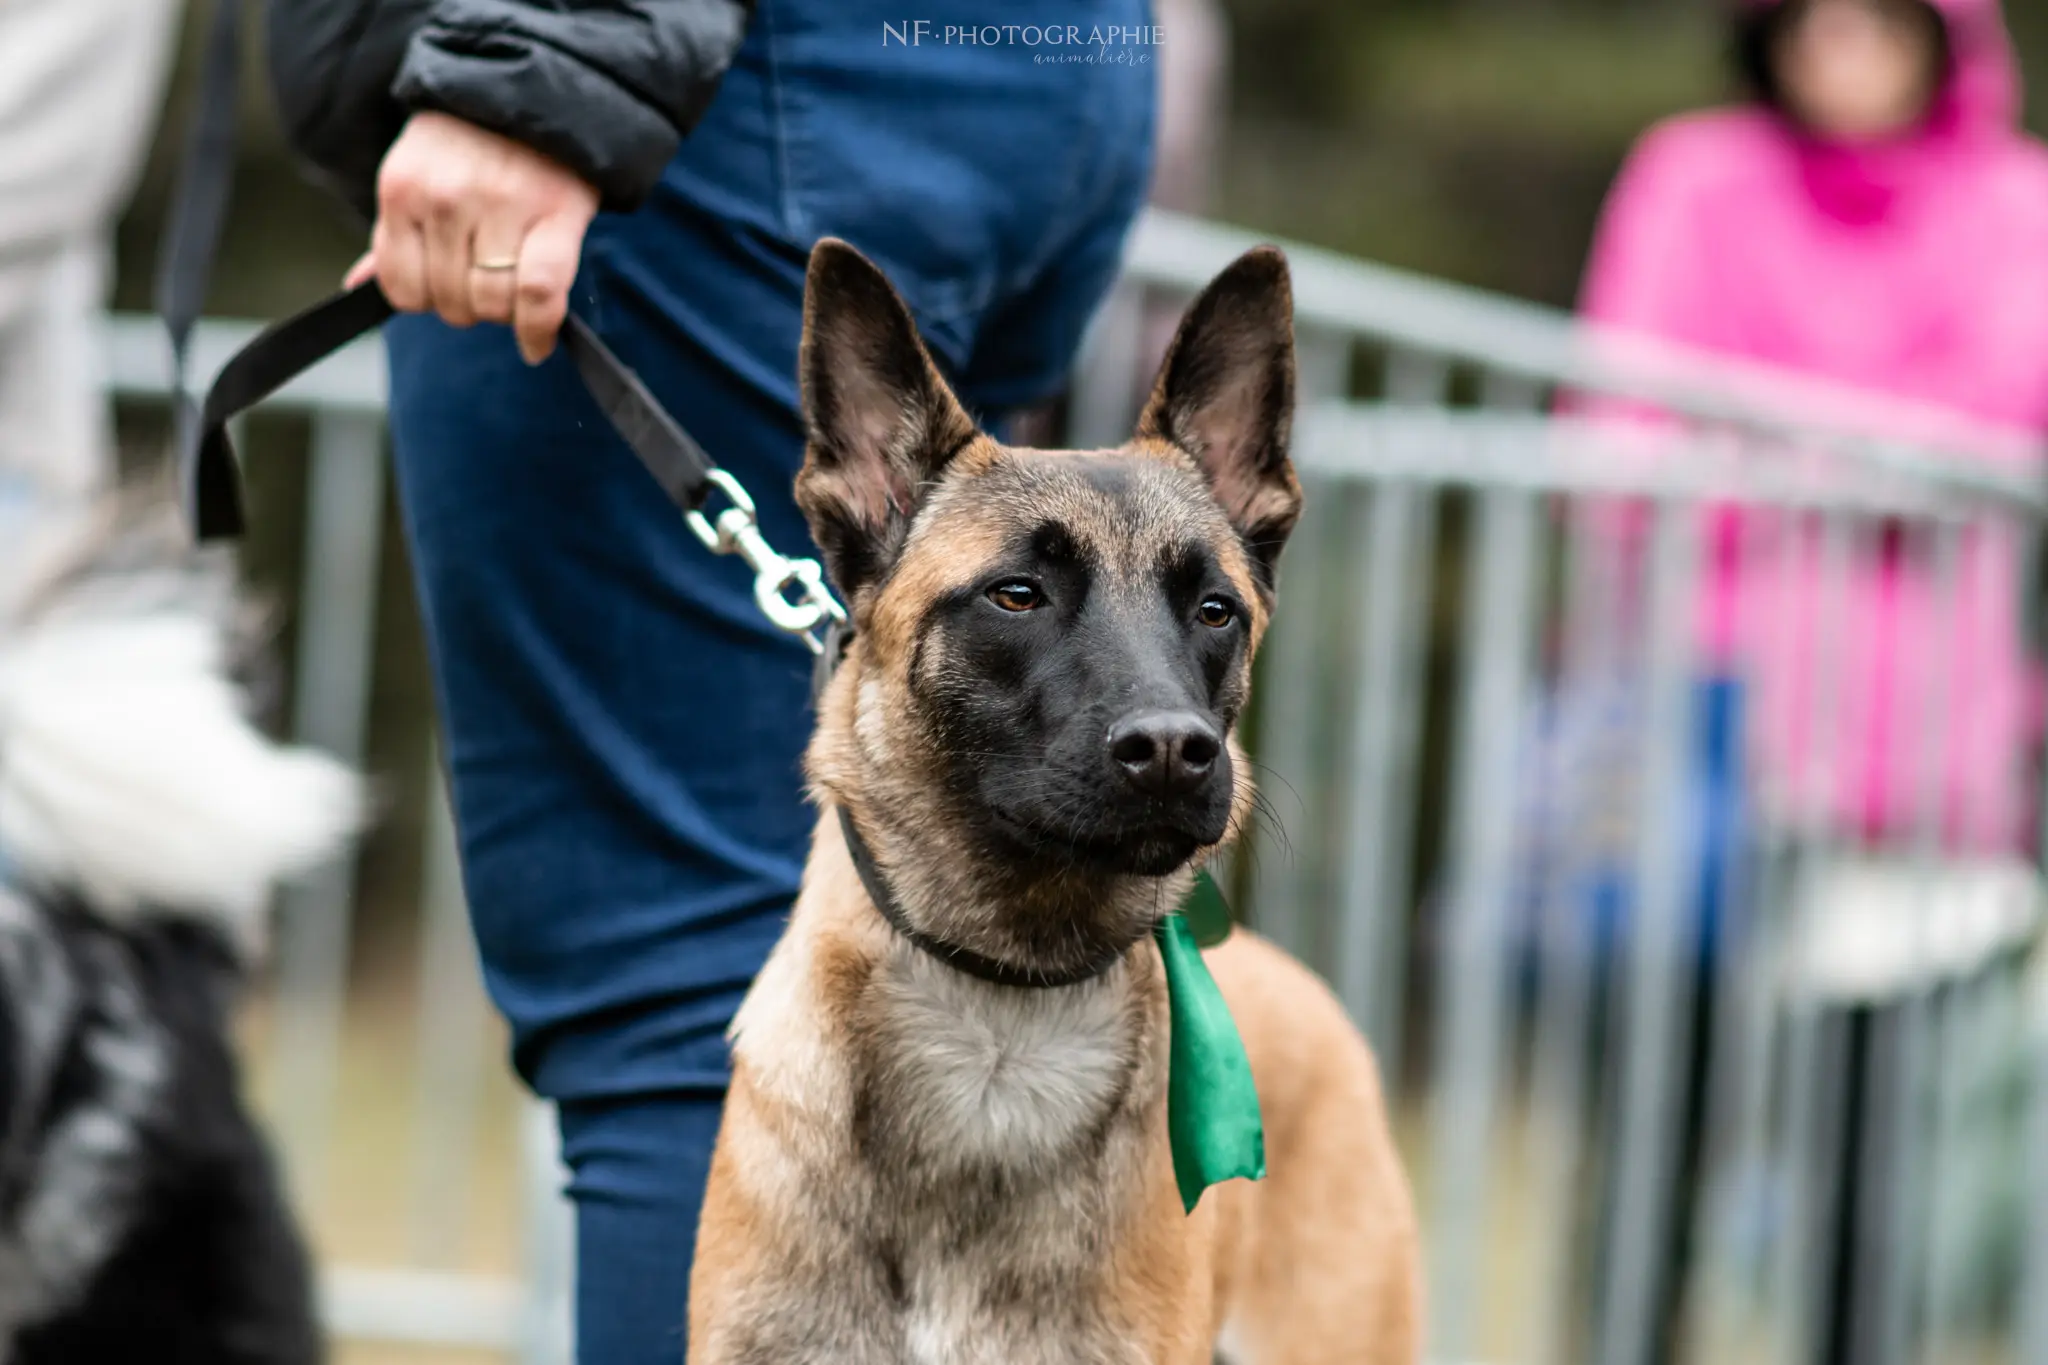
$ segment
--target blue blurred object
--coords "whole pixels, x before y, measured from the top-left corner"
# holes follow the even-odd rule
[[[1537,705],[1535,749],[1525,775],[1523,912],[1515,946],[1525,988],[1532,983],[1542,957],[1575,949],[1589,958],[1594,980],[1610,981],[1629,950],[1643,821],[1658,816],[1639,802],[1645,736],[1639,691],[1618,680],[1550,693]],[[1692,688],[1692,734],[1682,798],[1688,878],[1681,938],[1698,969],[1710,972],[1741,904],[1744,866],[1753,840],[1744,751],[1747,691],[1741,679],[1709,675]],[[1581,924],[1558,924],[1555,917],[1580,918]]]

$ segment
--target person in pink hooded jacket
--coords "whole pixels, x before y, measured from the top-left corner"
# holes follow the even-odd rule
[[[1988,460],[2037,461],[2048,426],[2048,151],[2020,132],[2020,72],[1996,0],[1748,0],[1734,12],[1749,104],[1679,117],[1651,129],[1633,150],[1607,202],[1585,281],[1581,314],[1606,327],[1793,372],[1967,419]],[[1699,728],[1689,797],[1699,823],[1695,981],[1668,1237],[1652,1272],[1659,1355],[1675,1354],[1692,1257],[1713,993],[1704,987],[1725,922],[1737,919],[1753,806],[1807,834],[1890,852],[1913,847],[1931,817],[1950,858],[2012,858],[2029,844],[2036,681],[2023,636],[2020,557],[2011,530],[1985,518],[1965,528],[1951,597],[1908,530],[1890,526],[1859,537],[1844,575],[1823,573],[1817,529],[1807,520],[1752,508],[1718,508],[1707,522],[1697,612]],[[1655,419],[1636,405],[1569,395],[1566,409],[1605,421]],[[1597,539],[1632,556],[1643,548],[1609,507],[1588,524],[1625,534]]]
[[[2048,150],[2020,131],[2020,71],[1995,0],[1753,0],[1740,12],[1740,60],[1756,97],[1749,106],[1681,116],[1652,129],[1635,147],[1608,200],[1584,287],[1582,314],[1594,321],[1951,411],[2031,438],[2006,443],[2007,459],[2031,459],[2048,424]],[[1811,543],[1781,520],[1721,518],[1721,540],[1747,533],[1753,544],[1740,558],[1720,543],[1701,608],[1707,666],[1747,678],[1764,790],[1828,770],[1827,789],[1801,807],[1834,832],[1888,847],[1902,842],[1928,818],[1927,720],[1938,711],[1947,721],[1938,831],[1951,854],[2002,855],[2019,851],[2030,836],[2028,757],[2038,692],[2022,641],[2019,559],[2008,538],[1982,525],[1965,536],[1954,598],[1944,599],[1925,563],[1900,552],[1896,538],[1858,553],[1843,597],[1825,598]]]

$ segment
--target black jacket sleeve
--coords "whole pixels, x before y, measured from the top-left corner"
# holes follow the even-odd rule
[[[628,210],[642,202],[681,141],[703,114],[746,31],[752,0],[272,0],[268,21],[271,80],[288,136],[296,150],[365,217],[374,216],[376,168],[410,112],[437,109],[517,140],[558,159],[598,188],[605,209]]]

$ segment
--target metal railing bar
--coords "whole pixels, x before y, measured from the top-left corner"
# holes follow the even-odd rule
[[[1688,919],[1697,912],[1696,849],[1686,819],[1685,793],[1694,732],[1693,605],[1698,559],[1698,510],[1682,503],[1659,506],[1652,541],[1646,685],[1647,712],[1642,726],[1640,820],[1628,924],[1629,942],[1621,1036],[1622,1061],[1612,1276],[1601,1311],[1597,1359],[1604,1365],[1648,1365],[1660,1354],[1658,1311],[1671,1228],[1671,1160],[1676,1140],[1674,1087],[1689,1083],[1683,1065],[1690,1030],[1692,954],[1700,949]]]
[[[1141,394],[1142,373],[1146,291],[1140,282],[1128,279],[1119,283],[1091,320],[1073,373],[1070,404],[1069,437],[1079,448],[1111,448],[1129,439]]]
[[[2010,508],[2034,517],[2048,512],[2048,490],[2030,481],[1957,467],[1932,478],[1882,474],[1835,464],[1818,470],[1808,461],[1731,458],[1726,438],[1661,434],[1656,458],[1645,459],[1631,433],[1608,424],[1499,410],[1414,409],[1398,404],[1317,405],[1303,413],[1297,428],[1296,459],[1303,469],[1325,478],[1355,480],[1399,479],[1482,487],[1707,501],[1725,498],[1790,507],[1852,511],[1870,515],[1950,517]],[[1395,429],[1409,434],[1407,440],[1370,440]]]
[[[311,445],[305,566],[300,597],[294,735],[360,768],[366,745],[381,547],[384,477],[381,425],[371,416],[329,413],[315,419]],[[279,1020],[272,1064],[278,1099],[277,1119],[292,1176],[303,1200],[317,1199],[325,1190],[327,1141],[332,1132],[356,890],[356,861],[346,857],[284,894],[276,947]]]
[[[2037,1175],[2029,1183],[2021,1281],[2018,1291],[2020,1311],[2016,1345],[2019,1365],[2048,1365],[2048,1180]],[[2044,991],[2045,981],[2037,971],[2022,989],[2026,1019],[2021,1035],[2030,1094],[2026,1109],[2026,1150],[2038,1157],[2048,1151],[2048,991]],[[2048,810],[2048,794],[2043,797],[2044,810]]]
[[[1376,1048],[1387,1092],[1400,1093],[1412,852],[1416,815],[1412,793],[1422,728],[1418,709],[1425,659],[1424,625],[1437,509],[1429,493],[1410,485],[1386,485],[1373,493],[1365,530],[1364,609],[1352,636],[1352,675],[1358,679],[1351,706],[1345,834],[1338,839],[1339,866],[1334,904],[1339,908],[1336,976],[1341,996]]]
[[[387,1342],[508,1353],[519,1349],[523,1336],[523,1315],[529,1292],[524,1284],[513,1279],[412,1270],[342,1268],[324,1274],[320,1287],[322,1319],[335,1339],[359,1342]]]
[[[1299,325],[1456,359],[1547,387],[1563,386],[1647,402],[1697,420],[1751,423],[1833,446],[1873,466],[1939,481],[1952,475],[1952,455],[1976,451],[2016,460],[2042,453],[2040,438],[1876,393],[1851,389],[1642,337],[1596,331],[1550,309],[1357,260],[1320,248],[1282,241],[1291,261]],[[1269,237],[1161,210],[1147,210],[1130,236],[1126,253],[1126,279],[1143,286],[1192,295],[1241,252]],[[385,379],[380,346],[365,340],[293,385],[293,400],[368,409],[382,407]],[[115,389],[124,394],[162,393],[168,383],[168,360],[160,324],[147,317],[112,318],[107,347]],[[194,387],[202,387],[258,325],[239,320],[207,320],[195,336]]]
[[[1841,652],[1850,574],[1858,553],[1856,530],[1843,515],[1824,515],[1817,529],[1815,549],[1818,582],[1808,659],[1813,673],[1794,799],[1806,835],[1794,853],[1794,901],[1782,909],[1774,929],[1786,952],[1772,968],[1780,983],[1776,1008],[1784,1022],[1785,1072],[1780,1096],[1789,1224],[1779,1242],[1771,1284],[1779,1303],[1780,1359],[1791,1365],[1807,1360],[1818,1329],[1817,1302],[1832,1257],[1823,1231],[1832,1224],[1833,1172],[1819,1157],[1836,1150],[1831,1113],[1821,1095],[1840,1093],[1836,1074],[1822,1067],[1829,1042],[1818,996],[1813,943],[1811,888],[1828,858],[1824,842],[1844,775],[1844,723],[1836,706],[1842,675]],[[1785,567],[1791,582],[1797,582],[1802,567],[1795,560]]]
[[[1586,1121],[1593,1096],[1590,1057],[1595,989],[1594,955],[1597,947],[1589,899],[1599,830],[1576,800],[1585,787],[1572,783],[1562,797],[1552,781],[1571,782],[1553,746],[1565,741],[1570,707],[1606,708],[1617,680],[1618,628],[1603,545],[1584,529],[1568,537],[1564,552],[1566,634],[1549,723],[1553,741],[1544,747],[1549,763],[1537,776],[1543,802],[1574,801],[1565,812],[1537,816],[1554,857],[1536,894],[1538,976],[1532,1009],[1536,1035],[1531,1062],[1529,1134],[1539,1249],[1534,1258],[1539,1284],[1526,1337],[1533,1365],[1571,1365],[1570,1295],[1579,1265],[1575,1212],[1589,1134]]]
[[[458,1256],[468,1207],[470,1166],[484,1101],[487,1004],[481,988],[459,866],[454,823],[436,746],[430,748],[426,788],[430,795],[425,837],[417,992],[416,1105],[412,1152],[414,1186],[410,1206],[412,1259],[420,1265],[447,1265]]]
[[[1929,1213],[1941,1207],[1940,1168],[1927,1168],[1923,1099],[1932,1051],[1934,1007],[1927,985],[1915,982],[1898,1007],[1894,1105],[1888,1118],[1898,1147],[1884,1183],[1892,1215],[1884,1250],[1886,1275],[1877,1299],[1882,1319],[1874,1345],[1875,1365],[1907,1365],[1922,1306],[1933,1306],[1940,1288],[1930,1280],[1941,1258],[1925,1255],[1925,1277],[1919,1276]],[[1957,528],[1937,525],[1932,532],[1933,587],[1940,640],[1928,656],[1907,661],[1907,668],[1924,667],[1933,675],[1917,718],[1892,728],[1892,734],[1922,737],[1916,759],[1921,800],[1915,819],[1912,875],[1920,882],[1911,933],[1915,961],[1926,959],[1943,852],[1946,797],[1953,750],[1953,678],[1958,642],[1962,532]],[[1923,1333],[1930,1353],[1936,1346],[1936,1333]]]
[[[380,414],[386,409],[388,374],[381,337],[371,335],[351,344],[284,388],[270,403],[279,409],[312,408],[348,414]],[[161,397],[169,392],[171,373],[168,346],[161,323],[152,318],[119,314],[106,320],[103,346],[110,386],[116,397]],[[238,319],[206,319],[194,330],[189,381],[195,393],[202,394],[228,360],[263,328],[261,323]]]
[[[1301,520],[1281,562],[1280,574],[1285,584],[1262,655],[1257,701],[1259,707],[1253,778],[1262,801],[1252,829],[1250,917],[1261,933],[1297,956],[1303,954],[1313,906],[1313,868],[1322,843],[1316,799],[1318,737],[1313,727],[1319,684],[1326,589],[1335,587],[1326,571],[1341,545],[1339,499],[1308,483]]]
[[[1445,907],[1444,956],[1438,974],[1456,988],[1437,990],[1435,1079],[1440,1095],[1433,1119],[1432,1200],[1436,1214],[1430,1236],[1430,1351],[1447,1356],[1470,1354],[1476,1305],[1489,1300],[1480,1290],[1484,1225],[1488,1222],[1496,1111],[1501,1092],[1508,1000],[1506,933],[1516,883],[1513,779],[1524,737],[1520,726],[1533,647],[1538,540],[1537,507],[1521,492],[1491,492],[1480,505],[1475,541],[1477,566],[1468,583],[1464,684],[1456,775],[1456,843],[1452,890]]]
[[[533,1099],[525,1106],[521,1130],[522,1184],[526,1246],[526,1292],[517,1365],[571,1365],[574,1352],[575,1231],[574,1212],[566,1192],[569,1178],[561,1154],[557,1116],[553,1104]]]

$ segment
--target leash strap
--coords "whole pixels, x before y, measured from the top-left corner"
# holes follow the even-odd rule
[[[373,281],[327,299],[267,328],[232,358],[217,376],[200,411],[198,439],[191,449],[197,532],[201,540],[237,537],[245,530],[239,496],[238,467],[226,425],[323,360],[388,321],[396,313]],[[600,409],[674,502],[687,511],[699,511],[712,491],[717,469],[703,450],[656,401],[638,376],[612,353],[582,319],[572,316],[566,321],[561,340]]]
[[[395,311],[373,281],[331,297],[265,329],[222,368],[200,409],[198,439],[190,449],[195,494],[194,519],[201,540],[237,537],[246,529],[239,499],[238,466],[227,431],[229,421],[263,401],[315,365],[394,317]],[[600,409],[674,502],[687,511],[699,511],[713,489],[716,467],[703,450],[656,401],[638,376],[612,353],[582,319],[572,316],[566,321],[561,340]]]
[[[246,530],[246,513],[228,424],[322,360],[388,320],[394,311],[373,282],[336,295],[266,329],[225,365],[197,407],[188,390],[190,342],[203,310],[232,191],[239,109],[240,30],[244,0],[218,0],[201,69],[197,113],[186,147],[173,212],[158,263],[155,298],[170,340],[177,468],[188,522],[200,542],[237,538]],[[746,489],[720,468],[584,320],[571,314],[559,338],[593,400],[710,551],[742,558],[754,572],[756,603],[772,623],[819,653],[823,626],[846,619],[814,559],[784,557],[767,544]],[[715,492],[729,505],[713,519],[705,511]]]
[[[613,353],[583,319],[572,314],[566,319],[562,341],[582,380],[603,413],[675,504],[691,514],[701,511],[720,472],[706,452],[651,394],[642,380]]]
[[[195,116],[187,138],[170,220],[160,247],[154,284],[155,304],[165,323],[170,346],[173,422],[182,494],[194,525],[204,520],[232,535],[240,532],[242,515],[238,488],[197,461],[199,413],[188,390],[190,341],[203,310],[232,192],[239,114],[240,32],[243,14],[242,0],[217,0],[201,63]]]
[[[846,621],[844,610],[831,594],[816,560],[782,556],[759,531],[754,503],[737,480],[719,467],[581,317],[569,316],[559,339],[603,415],[679,509],[697,537],[714,554],[739,556],[754,572],[756,605],[773,624],[822,653],[821,628]],[[236,538],[245,530],[238,466],[228,429],[229,423],[338,350],[390,320],[395,312],[374,281],[331,297],[265,329],[226,364],[210,387],[183,452],[190,521],[200,541]],[[705,509],[715,492],[729,504],[713,520]]]
[[[373,282],[330,298],[268,327],[225,364],[209,389],[190,437],[183,448],[191,522],[200,541],[238,538],[246,529],[238,469],[228,432],[229,421],[263,401],[324,358],[385,322],[394,311]]]

